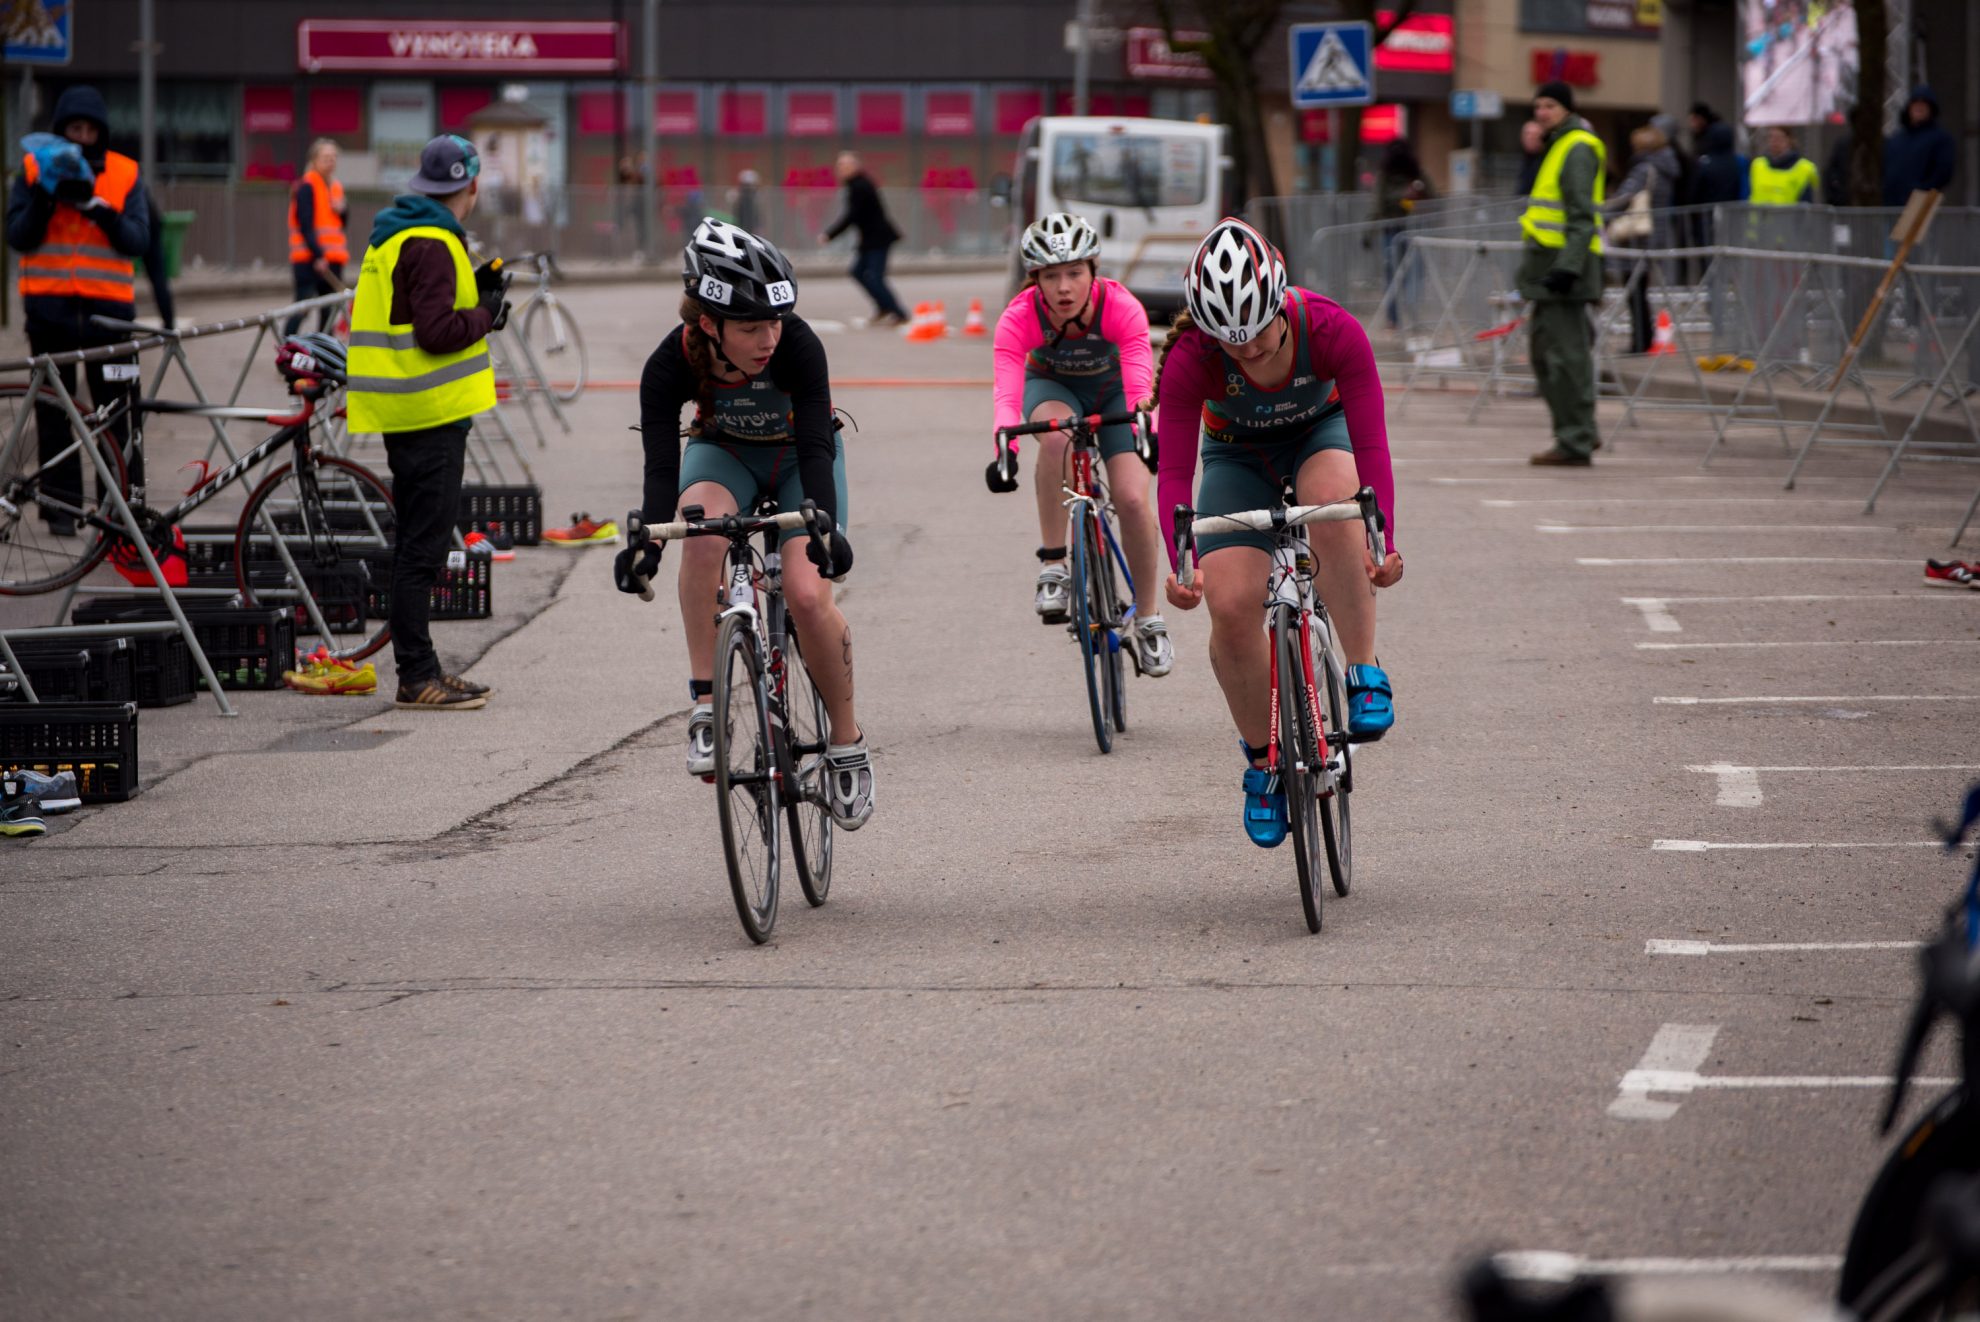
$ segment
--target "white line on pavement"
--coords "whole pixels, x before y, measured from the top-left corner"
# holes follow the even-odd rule
[[[1854,532],[1895,532],[1895,528],[1872,525],[1730,525],[1726,524],[1704,525],[1578,525],[1539,523],[1534,525],[1535,532],[1558,533],[1590,532],[1601,533],[1666,533],[1689,534],[1773,532],[1817,533]]]
[[[1651,699],[1655,705],[1721,705],[1843,703],[1848,704],[1875,702],[1980,701],[1980,694],[1960,694],[1956,695],[1845,695],[1809,696],[1767,695],[1736,697],[1658,696]]]
[[[1934,840],[1918,841],[1802,842],[1722,842],[1698,840],[1660,838],[1652,841],[1652,850],[1667,852],[1698,852],[1736,850],[1795,850],[1810,849],[1943,848],[1943,842]]]
[[[1617,1097],[1609,1104],[1608,1113],[1612,1118],[1662,1121],[1670,1119],[1680,1107],[1678,1102],[1650,1100],[1648,1088],[1631,1084],[1630,1079],[1647,1071],[1672,1072],[1695,1071],[1708,1057],[1719,1030],[1717,1026],[1667,1023],[1660,1026],[1635,1069],[1625,1076]]]
[[[1763,800],[1758,773],[1820,773],[1841,774],[1980,771],[1980,764],[1918,764],[1863,766],[1755,766],[1724,763],[1688,765],[1687,772],[1713,775],[1719,778],[1717,805],[1725,807],[1758,807]]]
[[[1806,594],[1664,597],[1621,597],[1622,603],[1636,607],[1643,614],[1645,626],[1652,632],[1681,632],[1683,627],[1669,609],[1672,605],[1692,605],[1746,603],[1807,603],[1845,601],[1955,601],[1960,599],[1952,594],[1919,591],[1912,593],[1853,594]]]
[[[1923,943],[1918,941],[1883,941],[1771,943],[1718,943],[1709,941],[1680,939],[1648,939],[1644,951],[1645,955],[1702,956],[1717,954],[1745,954],[1882,950],[1910,950],[1919,948]]]
[[[1682,625],[1668,609],[1668,598],[1632,598],[1626,597],[1621,599],[1625,603],[1636,607],[1642,613],[1645,625],[1651,632],[1682,632]]]
[[[1815,647],[1971,646],[1980,643],[1980,639],[1950,639],[1790,640],[1723,642],[1681,642],[1677,643],[1639,642],[1634,645],[1637,650],[1714,650]]]
[[[1755,564],[1917,564],[1916,560],[1902,558],[1822,557],[1773,556],[1769,557],[1673,557],[1651,558],[1606,558],[1584,557],[1575,559],[1578,565],[1596,567]]]
[[[1805,1273],[1833,1271],[1841,1267],[1842,1257],[1833,1255],[1756,1255],[1752,1256],[1585,1258],[1573,1254],[1545,1250],[1508,1252],[1494,1255],[1510,1272],[1527,1280],[1565,1280],[1584,1275],[1625,1276],[1682,1275],[1717,1275],[1751,1273]]]
[[[1510,508],[1534,506],[1609,504],[1622,505],[1774,505],[1786,498],[1776,495],[1709,497],[1673,496],[1655,497],[1587,496],[1539,498],[1480,498],[1481,505],[1493,508]],[[1796,506],[1823,504],[1861,506],[1862,500],[1857,497],[1797,497],[1791,499]],[[1441,482],[1457,481],[1466,484],[1499,479],[1432,479]],[[1940,502],[1950,509],[1964,508],[1957,502]]]

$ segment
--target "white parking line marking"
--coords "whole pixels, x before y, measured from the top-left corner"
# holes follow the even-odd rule
[[[1762,851],[1810,849],[1943,848],[1943,842],[1934,840],[1918,841],[1806,842],[1723,842],[1683,839],[1654,839],[1651,846],[1653,850],[1667,852],[1701,852],[1731,850]]]
[[[1668,609],[1669,598],[1634,598],[1626,597],[1620,599],[1626,604],[1634,606],[1642,613],[1645,625],[1651,632],[1682,632],[1682,626]]]
[[[1980,694],[1961,694],[1957,695],[1846,695],[1812,696],[1765,695],[1736,697],[1658,696],[1651,699],[1655,705],[1722,705],[1822,703],[1827,704],[1849,704],[1879,702],[1955,701],[1980,702]]]
[[[1852,532],[1895,532],[1896,528],[1873,525],[1730,525],[1726,524],[1704,525],[1578,525],[1539,523],[1534,525],[1535,532],[1558,533],[1590,532],[1595,533],[1667,533],[1690,534],[1773,532],[1819,533]]]
[[[1599,567],[1752,564],[1893,564],[1916,565],[1917,560],[1901,558],[1822,557],[1775,556],[1771,557],[1737,557],[1577,558],[1575,563],[1584,566]]]
[[[1821,603],[1841,601],[1880,601],[1907,602],[1916,601],[1955,602],[1962,599],[1950,593],[1917,591],[1910,593],[1810,594],[1653,597],[1623,597],[1618,599],[1624,604],[1636,607],[1643,615],[1646,627],[1653,632],[1682,632],[1682,625],[1671,612],[1671,606],[1747,603]]]
[[[1648,1088],[1631,1081],[1648,1070],[1663,1073],[1694,1072],[1708,1057],[1719,1030],[1717,1026],[1667,1023],[1660,1026],[1637,1066],[1624,1077],[1617,1096],[1607,1108],[1612,1118],[1663,1121],[1670,1119],[1680,1107],[1678,1102],[1650,1100]]]
[[[1933,646],[1937,645],[1966,646],[1980,644],[1980,639],[1902,639],[1830,640],[1790,640],[1723,642],[1691,642],[1675,643],[1639,642],[1634,645],[1637,650],[1712,650],[1809,647],[1858,647]]]
[[[1883,950],[1911,950],[1920,948],[1923,942],[1907,940],[1842,942],[1723,943],[1699,940],[1673,939],[1648,939],[1644,951],[1645,955],[1704,956],[1715,954],[1746,954]]]
[[[1714,775],[1719,778],[1717,805],[1725,807],[1757,807],[1763,802],[1758,773],[1817,774],[1865,774],[1928,772],[1965,772],[1980,771],[1980,764],[1918,764],[1863,766],[1753,766],[1724,763],[1688,765],[1685,770],[1693,773]]]

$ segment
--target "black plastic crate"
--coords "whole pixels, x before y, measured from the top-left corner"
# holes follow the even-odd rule
[[[325,568],[304,562],[298,566],[332,634],[363,633],[367,628],[365,611],[371,568],[367,561],[355,559]],[[282,603],[283,598],[269,599],[266,591],[287,589],[287,572],[280,563],[273,560],[250,565],[250,581],[264,604],[272,606]],[[189,587],[238,589],[235,565],[229,564],[219,571],[195,572],[189,576]],[[298,600],[292,606],[296,635],[314,634],[316,629],[305,605]]]
[[[255,607],[182,605],[199,643],[224,689],[275,689],[283,687],[282,673],[295,665],[295,629],[292,608],[285,606],[259,606]],[[169,613],[163,601],[117,601],[93,599],[76,606],[73,617],[75,623],[114,623],[168,619]],[[196,674],[188,674],[188,686],[204,683]]]
[[[233,525],[188,525],[180,526],[186,540],[185,553],[190,573],[229,571],[233,560],[236,529]]]
[[[489,618],[492,614],[492,557],[454,550],[447,553],[447,563],[440,569],[430,596],[430,619],[438,621]],[[380,553],[367,553],[371,566],[371,581],[367,589],[367,611],[372,619],[389,619],[391,600],[391,556]]]
[[[543,525],[541,488],[537,485],[501,486],[468,484],[463,487],[457,515],[457,528],[463,533],[478,531],[491,536],[498,530],[506,530],[518,546],[540,545]]]
[[[130,638],[113,637],[92,639],[14,639],[9,641],[40,701],[67,702],[126,702],[134,700],[136,651]]]
[[[0,770],[30,769],[53,775],[65,770],[75,773],[80,798],[85,802],[115,802],[130,799],[140,788],[137,739],[138,707],[134,704],[15,704],[0,705]]]

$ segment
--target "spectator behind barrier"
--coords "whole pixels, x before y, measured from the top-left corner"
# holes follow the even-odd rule
[[[1903,207],[1914,190],[1946,190],[1954,175],[1956,150],[1952,135],[1938,122],[1940,106],[1930,86],[1915,87],[1905,109],[1903,124],[1885,140],[1884,157],[1883,203],[1888,207]]]

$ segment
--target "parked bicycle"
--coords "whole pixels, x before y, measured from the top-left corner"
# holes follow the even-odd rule
[[[1192,584],[1196,536],[1253,530],[1275,538],[1265,609],[1273,659],[1270,690],[1273,714],[1266,769],[1284,786],[1303,908],[1311,933],[1322,928],[1321,851],[1337,896],[1348,896],[1352,877],[1350,797],[1353,785],[1352,752],[1346,717],[1344,663],[1331,621],[1313,586],[1314,560],[1303,528],[1317,522],[1361,520],[1379,562],[1382,518],[1373,490],[1365,487],[1348,500],[1313,506],[1296,505],[1291,482],[1287,482],[1277,508],[1203,517],[1180,505],[1174,515],[1179,583]]]
[[[569,307],[556,297],[550,280],[563,278],[553,255],[547,252],[524,253],[506,266],[534,282],[516,313],[522,339],[544,377],[544,385],[562,403],[571,403],[579,397],[588,381],[588,360],[583,340]]]
[[[985,474],[992,491],[1002,492],[1016,489],[1016,456],[1011,442],[1018,437],[1061,431],[1069,437],[1065,489],[1072,577],[1069,587],[1068,631],[1079,645],[1095,739],[1102,754],[1112,751],[1113,734],[1127,730],[1124,651],[1133,654],[1128,639],[1135,611],[1135,590],[1106,484],[1097,435],[1103,427],[1126,424],[1137,429],[1137,451],[1145,453],[1146,419],[1141,413],[1129,412],[1022,424],[996,431],[997,454]]]
[[[825,903],[831,880],[833,829],[825,764],[830,734],[825,705],[803,660],[796,631],[789,625],[782,589],[779,533],[800,529],[823,547],[832,532],[829,520],[808,500],[796,511],[779,511],[774,498],[764,497],[750,513],[705,518],[701,506],[684,506],[670,524],[646,525],[636,509],[627,515],[626,531],[632,545],[714,535],[729,540],[718,619],[713,689],[714,776],[726,865],[739,919],[752,942],[767,942],[778,916],[781,846],[778,819],[783,814],[803,895],[814,908]],[[639,579],[642,600],[653,600],[652,589]]]
[[[326,452],[313,441],[312,426],[343,381],[343,348],[333,338],[319,333],[286,339],[278,348],[277,365],[298,401],[294,412],[143,401],[136,414],[178,413],[265,420],[277,430],[225,468],[205,474],[181,501],[161,511],[143,503],[143,490],[131,487],[126,452],[116,444],[109,427],[129,400],[119,400],[86,416],[88,430],[45,462],[24,417],[0,445],[0,595],[31,595],[59,590],[81,580],[129,539],[101,477],[109,472],[156,553],[172,551],[175,527],[285,447],[293,447],[293,458],[270,469],[248,495],[236,522],[232,557],[242,603],[299,605],[334,657],[355,660],[370,655],[390,639],[383,621],[335,621],[358,632],[333,642],[333,628],[309,588],[310,582],[348,571],[366,583],[378,575],[395,542],[396,527],[390,492],[367,468]],[[100,488],[94,500],[56,484],[63,460],[84,454],[87,444],[101,457],[101,469],[81,485]],[[130,447],[142,446],[142,428],[133,426]]]

